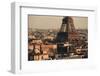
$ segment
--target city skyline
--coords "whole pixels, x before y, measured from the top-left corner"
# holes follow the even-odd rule
[[[67,59],[75,59],[82,58],[80,59],[87,58],[88,58],[88,27],[87,29],[88,23],[88,18],[86,17],[77,17],[67,16],[63,17],[59,16],[32,16],[34,15],[30,16],[29,14],[28,18],[29,22],[29,25],[28,30],[29,28],[28,35],[28,59],[29,61],[36,60],[50,60]]]

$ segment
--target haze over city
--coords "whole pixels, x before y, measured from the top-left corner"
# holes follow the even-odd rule
[[[28,17],[29,21],[28,19],[29,23],[29,28],[36,29],[36,28],[39,29],[59,29],[61,27],[63,16],[41,16],[29,15]],[[74,21],[74,25],[76,29],[87,29],[88,25],[88,17],[82,17],[74,16],[72,17]]]

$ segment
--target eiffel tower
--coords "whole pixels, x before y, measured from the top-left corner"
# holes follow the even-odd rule
[[[63,43],[68,42],[69,37],[67,36],[69,36],[69,32],[74,32],[75,30],[74,23],[72,17],[68,16],[64,17],[62,20],[62,24],[60,29],[57,35],[57,39],[56,37],[57,43]]]
[[[57,35],[57,38],[56,39],[58,43],[65,43],[71,40],[72,39],[77,39],[79,37],[78,34],[78,33],[75,29],[73,18],[71,16],[67,16],[62,19],[62,24],[60,29]]]
[[[67,16],[63,18],[62,23],[60,30],[60,32],[75,32],[74,22],[73,21],[72,17],[68,16]]]
[[[76,35],[76,31],[74,26],[74,21],[73,21],[73,18],[69,16],[67,16],[62,19],[62,24],[61,27],[57,35],[57,37],[56,37],[56,42],[57,42],[57,52],[58,52],[58,54],[64,55],[64,54],[67,54],[67,56],[69,55],[69,47],[68,46],[64,46],[64,44],[66,44],[66,43],[70,43],[71,39],[75,38],[77,35]],[[75,35],[74,35],[75,32]],[[75,36],[75,37],[74,36]]]

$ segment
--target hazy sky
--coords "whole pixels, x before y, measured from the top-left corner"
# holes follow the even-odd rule
[[[29,15],[28,19],[29,17],[29,28],[33,28],[33,29],[37,28],[44,29],[56,29],[61,27],[63,17],[61,16],[39,16]],[[88,18],[86,17],[81,17],[75,16],[77,17],[72,17],[74,21],[75,28],[77,29],[78,28],[83,29],[87,29],[88,25]]]

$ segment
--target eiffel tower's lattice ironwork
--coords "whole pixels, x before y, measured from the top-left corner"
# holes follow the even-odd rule
[[[73,17],[67,16],[63,18],[62,23],[60,30],[60,32],[75,32],[74,22],[72,18]]]
[[[73,39],[78,37],[78,34],[76,30],[75,29],[73,18],[71,16],[67,16],[62,19],[62,24],[60,29],[57,35],[57,38],[56,39],[58,43],[66,43],[67,42],[71,40],[69,39]]]
[[[58,43],[64,43],[72,41],[70,40],[78,39],[79,38],[79,34],[76,30],[74,25],[74,21],[72,17],[71,16],[67,16],[62,19],[62,24],[60,29],[57,35],[57,39],[56,37]]]

